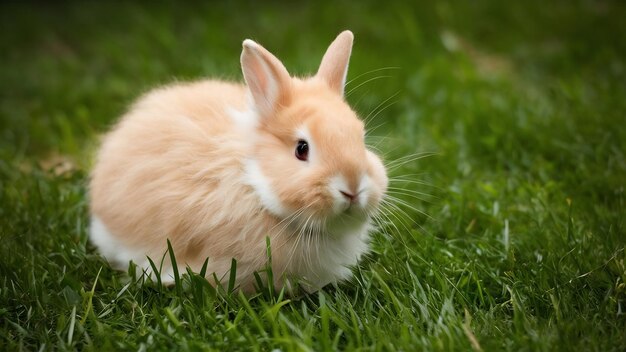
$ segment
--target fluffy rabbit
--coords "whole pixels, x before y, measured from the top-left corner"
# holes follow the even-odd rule
[[[111,264],[122,270],[132,260],[138,267],[150,273],[149,256],[158,266],[167,250],[167,238],[171,241],[181,272],[188,266],[197,273],[208,256],[207,278],[215,273],[223,285],[228,282],[232,257],[237,260],[236,287],[248,293],[255,291],[254,272],[263,270],[267,264],[266,238],[270,238],[274,288],[290,287],[295,278],[308,293],[350,276],[351,268],[367,250],[371,220],[386,190],[388,181],[383,163],[364,145],[364,125],[342,98],[353,39],[351,31],[344,31],[330,45],[315,76],[304,79],[292,78],[279,60],[253,40],[244,40],[241,63],[246,85],[213,80],[164,86],[143,96],[104,138],[90,180],[91,229],[89,238]],[[161,275],[164,282],[173,282],[173,266],[165,255]]]

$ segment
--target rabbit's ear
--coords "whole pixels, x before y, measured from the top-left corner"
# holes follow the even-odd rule
[[[272,54],[260,45],[250,39],[246,39],[243,43],[243,48],[241,56],[241,64],[244,77],[251,93],[258,111],[262,117],[271,116],[276,109],[281,105],[286,105],[289,92],[290,76],[283,64]]]
[[[318,70],[317,76],[323,79],[334,91],[343,96],[349,61],[354,37],[351,31],[347,30],[339,34],[336,39],[332,42],[324,55],[320,66]]]

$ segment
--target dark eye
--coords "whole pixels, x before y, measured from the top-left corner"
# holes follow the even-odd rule
[[[299,160],[306,161],[308,158],[309,147],[307,142],[303,140],[299,140],[296,148],[295,153],[296,156]]]

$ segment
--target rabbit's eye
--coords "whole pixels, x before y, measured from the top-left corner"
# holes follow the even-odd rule
[[[305,161],[308,159],[308,155],[309,149],[308,143],[304,140],[299,140],[296,148],[295,153],[296,157],[300,160]]]

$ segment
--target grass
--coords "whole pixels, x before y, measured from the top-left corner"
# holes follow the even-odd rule
[[[330,4],[204,4],[76,2],[57,4],[1,3],[0,16],[0,350],[286,350],[626,350],[626,233],[625,229],[626,137],[626,5],[617,1],[544,2],[446,1],[415,4],[364,2],[357,5],[342,1]],[[372,252],[355,270],[353,280],[298,299],[266,294],[250,298],[212,289],[199,275],[183,275],[175,287],[164,287],[112,270],[86,241],[88,215],[85,183],[98,138],[139,94],[165,82],[206,77],[240,78],[238,59],[244,37],[256,39],[280,56],[293,73],[313,72],[327,44],[342,29],[351,28],[357,36],[350,70],[349,101],[363,117],[371,113],[372,143],[391,164],[412,153],[432,152],[436,155],[399,163],[391,172],[394,196],[399,199],[381,231],[373,235]]]

